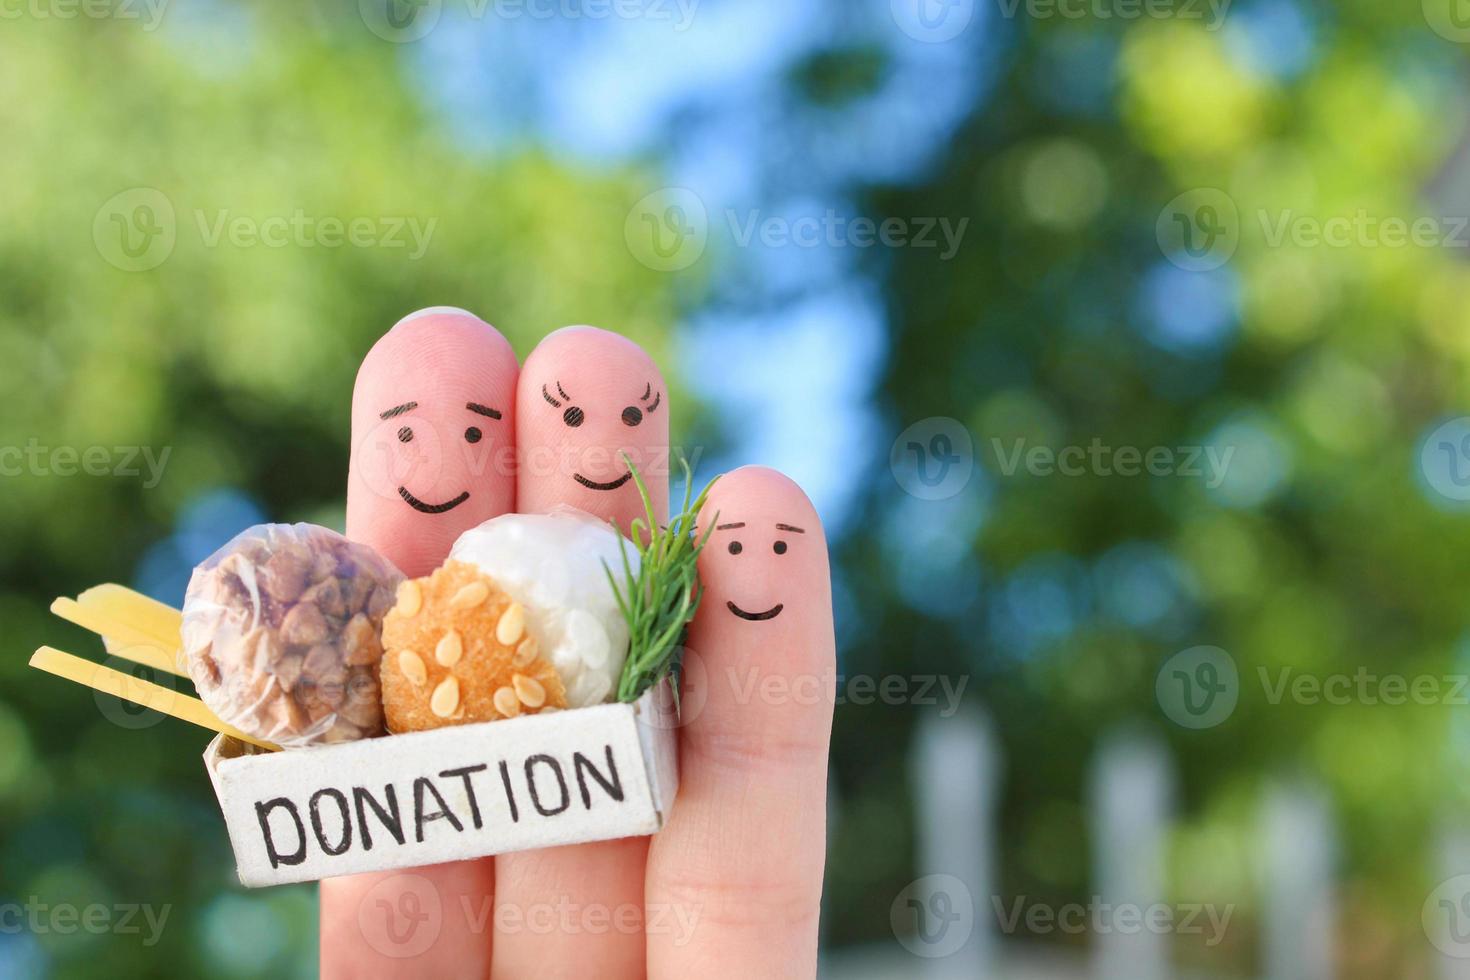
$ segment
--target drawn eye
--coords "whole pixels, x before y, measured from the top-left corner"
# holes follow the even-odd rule
[[[482,431],[477,427],[472,426],[467,429],[465,433],[465,437],[466,441],[472,444],[477,443],[482,439]]]
[[[622,411],[622,420],[624,424],[631,427],[639,425],[643,419],[643,412],[635,406],[629,406]]]
[[[413,431],[409,426],[404,426],[398,430],[397,436],[400,442],[407,443],[413,439]]]
[[[581,425],[585,418],[584,412],[579,408],[574,406],[569,408],[565,411],[563,416],[565,424],[570,427],[577,427]]]
[[[733,555],[739,555],[743,549],[741,542],[737,541],[731,541],[728,547],[729,553]]]
[[[779,540],[774,543],[773,548],[775,554],[782,555],[786,553],[787,549],[787,545],[785,541]]]

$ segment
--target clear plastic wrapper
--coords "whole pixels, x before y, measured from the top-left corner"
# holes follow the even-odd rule
[[[183,607],[183,647],[189,672],[202,699],[221,720],[254,736],[288,748],[340,742],[384,734],[379,668],[383,616],[393,607],[402,574],[374,551],[319,526],[270,524],[246,529],[194,570]]]

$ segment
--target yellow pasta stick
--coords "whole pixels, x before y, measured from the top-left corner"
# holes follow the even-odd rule
[[[219,720],[202,701],[156,684],[43,645],[32,657],[30,665],[68,680],[214,731],[272,751],[279,751],[279,746],[253,737]]]
[[[64,597],[56,599],[50,608],[54,613],[103,637],[110,652],[123,658],[180,676],[187,676],[180,663],[181,629],[182,617],[179,611],[119,585],[107,584],[88,589],[74,600]]]

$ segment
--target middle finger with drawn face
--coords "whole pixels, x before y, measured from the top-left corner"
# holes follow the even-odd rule
[[[625,534],[645,510],[620,452],[633,459],[646,483],[659,523],[668,518],[669,395],[656,365],[640,347],[620,335],[590,327],[568,327],[547,336],[526,360],[517,391],[516,437],[520,462],[517,487],[518,511],[538,514],[567,504],[614,522]],[[542,930],[504,931],[496,935],[493,975],[509,977],[636,977],[644,975],[643,892],[647,837],[617,840],[501,855],[496,862],[496,904],[505,921],[526,921],[549,912],[558,927],[551,942]],[[584,928],[585,920],[608,923],[602,929]]]

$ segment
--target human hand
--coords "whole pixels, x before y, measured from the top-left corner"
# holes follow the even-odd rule
[[[813,976],[825,845],[826,776],[835,658],[826,542],[820,523],[801,489],[774,470],[748,466],[720,478],[699,518],[700,531],[720,515],[699,564],[706,595],[689,633],[680,731],[680,787],[668,821],[658,835],[508,854],[449,865],[325,880],[321,887],[321,972],[324,977],[425,976],[637,977]],[[670,398],[658,368],[638,346],[615,334],[589,327],[564,328],[546,337],[518,371],[515,355],[498,331],[462,310],[434,309],[405,318],[367,354],[354,389],[346,534],[377,549],[410,576],[423,576],[444,560],[459,533],[510,510],[536,514],[567,503],[628,528],[643,506],[618,452],[638,462],[660,519],[667,519]],[[434,941],[398,943],[393,928],[373,928],[428,888],[437,900]]]

